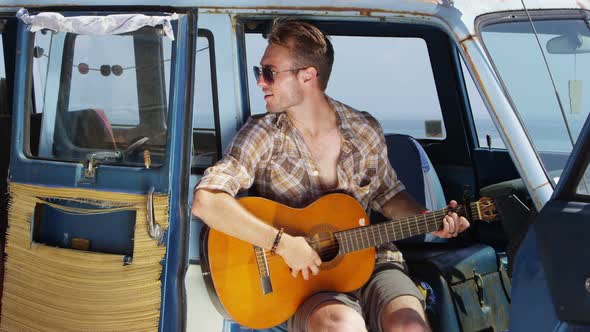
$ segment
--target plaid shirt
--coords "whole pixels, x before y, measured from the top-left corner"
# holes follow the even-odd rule
[[[270,113],[250,117],[238,133],[221,160],[215,165],[208,168],[194,190],[202,188],[221,190],[233,196],[253,186],[259,195],[285,205],[297,208],[304,207],[326,194],[333,192],[342,192],[352,196],[367,210],[371,208],[379,212],[387,201],[405,188],[390,165],[387,155],[387,148],[379,122],[366,112],[360,112],[334,100],[330,100],[336,111],[342,142],[342,148],[337,167],[338,183],[336,187],[329,190],[324,189],[320,181],[317,168],[311,154],[298,130],[293,126],[285,113]],[[400,261],[402,256],[379,249],[378,257],[388,261]]]

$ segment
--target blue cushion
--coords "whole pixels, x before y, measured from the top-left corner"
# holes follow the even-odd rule
[[[426,206],[424,188],[424,177],[422,167],[422,159],[419,151],[413,140],[410,136],[398,134],[389,134],[385,136],[387,147],[388,157],[391,165],[396,172],[399,180],[404,184],[408,193],[421,205]]]

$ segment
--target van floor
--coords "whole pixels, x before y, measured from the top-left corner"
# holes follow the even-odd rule
[[[197,264],[189,264],[185,279],[185,283],[187,299],[187,325],[186,332],[222,331],[223,327],[223,318],[214,307],[209,297],[201,272],[201,266]]]

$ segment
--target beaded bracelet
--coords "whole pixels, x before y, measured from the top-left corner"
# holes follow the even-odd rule
[[[284,231],[284,229],[282,228],[280,228],[274,240],[272,247],[270,251],[271,255],[275,255],[277,247],[278,247],[281,237]]]

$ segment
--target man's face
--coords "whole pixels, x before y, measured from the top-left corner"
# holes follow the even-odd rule
[[[275,72],[274,79],[272,83],[265,81],[261,74],[257,84],[262,89],[266,103],[266,107],[267,111],[274,113],[282,112],[302,102],[303,98],[303,92],[297,77],[298,71],[284,71],[291,69],[296,68],[291,59],[289,49],[283,46],[273,44],[269,44],[260,62],[262,68],[270,68]]]

